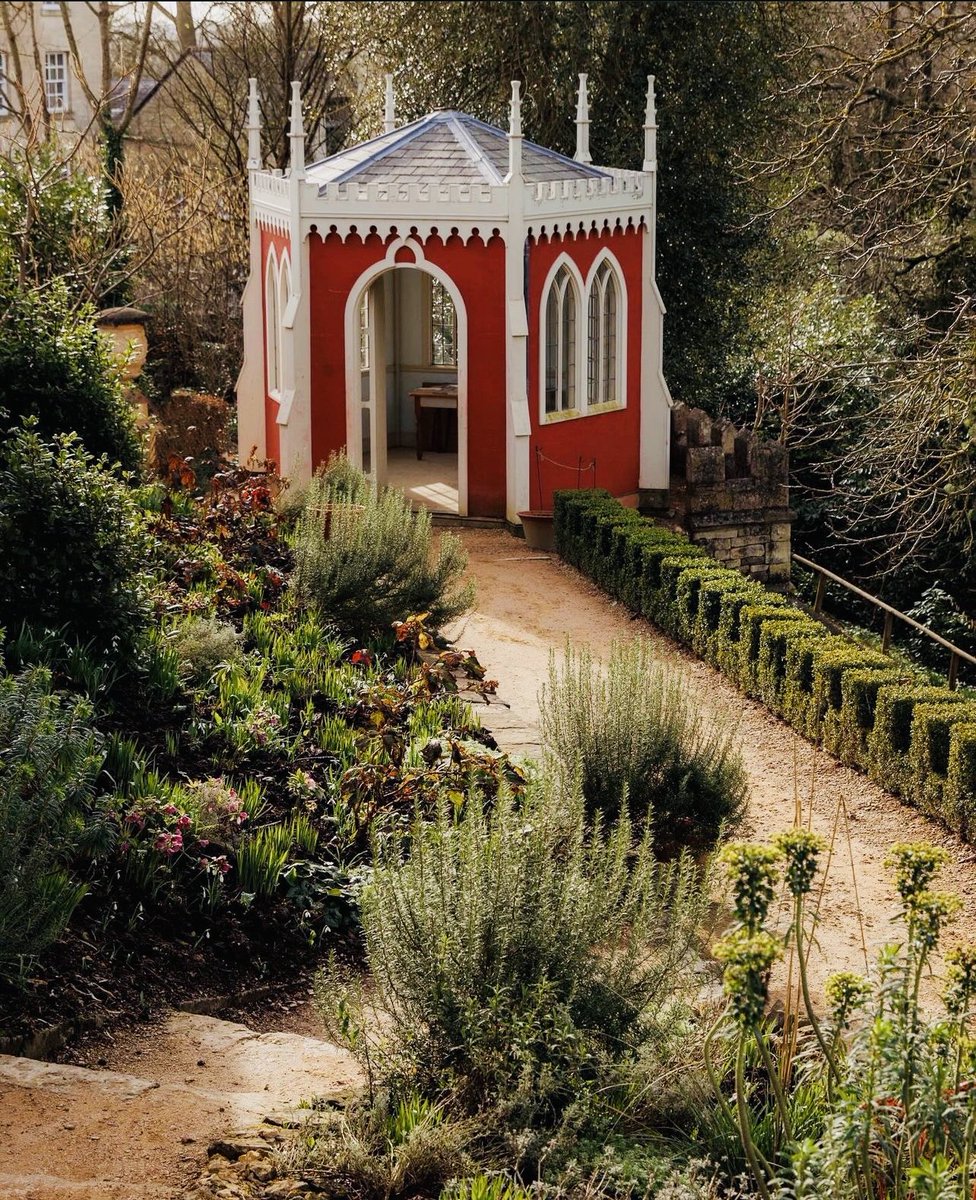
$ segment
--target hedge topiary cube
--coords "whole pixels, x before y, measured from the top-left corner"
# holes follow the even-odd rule
[[[913,684],[897,684],[880,686],[877,697],[874,727],[868,739],[869,775],[882,787],[911,799],[913,791],[911,762],[910,757],[912,727],[915,707],[921,704],[960,703],[964,700],[958,693],[943,688]]]
[[[743,602],[750,598],[757,598],[765,594],[762,588],[736,571],[727,571],[725,576],[714,575],[701,581],[695,624],[691,640],[693,650],[715,666],[719,666],[717,655],[718,638],[723,598],[734,595],[743,597]]]
[[[805,612],[786,604],[771,603],[771,594],[757,603],[746,604],[740,609],[738,649],[739,656],[738,669],[738,684],[749,696],[759,697],[758,667],[759,663],[761,632],[765,622],[801,622],[814,624]]]
[[[703,549],[688,543],[667,545],[663,543],[659,547],[647,548],[644,556],[643,595],[642,614],[674,637],[677,624],[676,608],[677,596],[677,581],[683,571],[689,567],[712,561]],[[649,582],[656,577],[656,583]]]
[[[951,814],[951,823],[965,841],[976,839],[976,722],[953,724],[950,731],[950,743],[947,775],[944,790],[944,807],[947,814]]]
[[[611,500],[610,494],[604,490],[561,490],[554,493],[554,535],[556,550],[563,559],[573,565],[578,565],[576,558],[579,550],[580,522],[583,511],[592,506],[596,500]]]
[[[694,642],[703,584],[713,580],[727,585],[742,577],[736,571],[714,564],[688,566],[678,577],[676,600],[677,614],[677,624],[681,641],[694,647]]]
[[[956,828],[958,824],[955,813],[948,811],[944,801],[944,791],[948,775],[952,727],[955,723],[976,723],[976,703],[965,701],[953,692],[954,700],[943,699],[935,703],[922,703],[915,706],[912,720],[909,755],[911,767],[910,798],[922,810]]]
[[[738,682],[740,671],[740,615],[748,605],[753,604],[769,607],[786,607],[787,601],[773,593],[768,593],[757,585],[757,590],[743,593],[734,592],[726,593],[721,597],[718,632],[715,641],[716,665],[731,679]]]
[[[845,763],[867,770],[870,762],[867,740],[873,728],[878,692],[882,686],[908,682],[904,670],[890,666],[852,668],[843,672],[841,680],[842,701],[839,719],[836,723],[836,734],[831,737],[836,747],[832,750]]]
[[[815,688],[815,660],[818,653],[823,653],[832,648],[843,650],[849,648],[851,644],[847,638],[839,635],[815,635],[797,638],[789,643],[786,652],[785,677],[781,703],[781,714],[802,736],[817,740],[820,734],[819,707],[816,701]]]
[[[620,567],[621,579],[618,596],[634,612],[641,611],[644,561],[644,550],[645,546],[675,545],[673,532],[646,522],[640,528],[624,527],[617,530],[617,538],[620,545]]]
[[[816,620],[805,616],[799,619],[789,610],[777,610],[777,618],[764,620],[759,629],[759,650],[754,672],[757,696],[777,715],[783,715],[783,695],[786,681],[787,655],[790,644],[800,638],[807,641],[828,637],[827,629]]]

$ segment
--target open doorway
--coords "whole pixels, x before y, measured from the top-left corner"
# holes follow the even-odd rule
[[[362,467],[379,482],[401,488],[415,506],[443,513],[462,514],[466,511],[464,447],[466,396],[464,329],[450,281],[419,267],[399,263],[366,283],[361,292],[355,326],[358,337],[359,433]]]

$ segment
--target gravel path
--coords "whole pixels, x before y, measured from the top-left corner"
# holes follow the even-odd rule
[[[742,696],[730,682],[621,607],[555,557],[534,552],[502,530],[465,530],[461,535],[470,556],[469,572],[477,586],[476,608],[447,632],[459,643],[475,649],[491,677],[499,680],[499,698],[511,706],[492,705],[481,716],[506,750],[534,755],[539,749],[538,691],[547,674],[550,652],[560,652],[568,640],[578,647],[588,645],[597,658],[605,655],[613,642],[645,635],[652,640],[661,658],[677,666],[704,711],[737,719],[742,751],[750,782],[750,800],[740,836],[762,840],[802,819],[831,842],[832,852],[821,901],[817,943],[811,958],[811,976],[817,992],[826,976],[840,969],[863,970],[879,946],[898,937],[897,899],[883,862],[893,842],[925,840],[947,847],[953,860],[943,873],[940,885],[959,894],[964,904],[947,942],[976,942],[976,853],[948,832],[794,734],[792,729],[758,704]],[[937,990],[934,979],[929,985],[929,996]]]

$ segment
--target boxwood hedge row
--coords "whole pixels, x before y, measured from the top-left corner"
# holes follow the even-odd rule
[[[555,493],[555,537],[558,554],[619,600],[723,672],[746,694],[758,700],[808,738],[819,742],[844,762],[866,772],[881,785],[952,828],[966,840],[976,840],[976,702],[955,691],[928,685],[922,676],[876,650],[830,632],[804,610],[733,569],[724,568],[682,534],[652,524],[602,490]]]

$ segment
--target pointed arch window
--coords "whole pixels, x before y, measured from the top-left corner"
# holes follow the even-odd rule
[[[268,394],[277,397],[281,391],[281,319],[283,315],[283,308],[280,301],[279,271],[274,251],[268,257],[265,280],[265,354]]]
[[[551,282],[546,305],[545,410],[547,415],[570,411],[577,407],[578,321],[579,303],[576,284],[567,266],[561,266]]]
[[[599,266],[590,284],[588,299],[587,362],[587,406],[621,403],[620,381],[622,373],[621,361],[622,341],[620,289],[615,270],[605,259]]]

